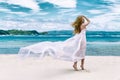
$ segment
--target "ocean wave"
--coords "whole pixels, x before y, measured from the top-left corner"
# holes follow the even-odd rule
[[[87,37],[120,37],[120,35],[103,35],[99,34],[101,35],[87,35]]]
[[[102,45],[107,44],[116,44],[120,45],[120,41],[116,42],[87,42],[87,44],[104,44]]]

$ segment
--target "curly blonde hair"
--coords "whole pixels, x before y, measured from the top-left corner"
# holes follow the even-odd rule
[[[73,21],[72,25],[74,29],[74,34],[82,32],[81,31],[81,26],[83,22],[84,24],[84,21],[83,16],[78,16],[74,22]]]

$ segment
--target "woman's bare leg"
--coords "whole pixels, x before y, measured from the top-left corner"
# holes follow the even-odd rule
[[[81,66],[80,66],[83,71],[84,69],[84,60],[86,59],[81,59]]]
[[[75,63],[74,61],[73,67],[75,71],[78,71],[77,64],[77,60]]]

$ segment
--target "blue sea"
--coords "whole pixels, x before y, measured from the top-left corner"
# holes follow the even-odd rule
[[[73,36],[72,31],[67,31],[68,30],[64,31],[49,31],[48,34],[44,35],[35,35],[37,36],[33,35],[0,35],[0,54],[17,54],[20,48],[21,47],[22,47],[34,44],[39,42],[46,41],[63,41]],[[87,34],[87,46],[86,55],[103,56],[120,56],[120,32],[110,32],[106,31],[108,32],[102,31],[87,31],[86,36]]]

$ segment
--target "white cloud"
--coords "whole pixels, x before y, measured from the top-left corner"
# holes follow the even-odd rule
[[[5,2],[11,4],[20,5],[20,6],[29,8],[35,11],[39,11],[39,6],[38,6],[36,1],[34,0],[28,0],[30,1],[26,0],[4,0],[0,1],[1,2]]]
[[[64,23],[58,22],[54,22],[54,20],[50,22],[50,21],[43,22],[32,19],[31,20],[19,21],[13,20],[15,21],[11,20],[1,20],[0,23],[0,29],[15,29],[30,30],[36,30],[41,32],[42,31],[58,30],[72,30],[73,28],[71,27],[71,23]],[[109,13],[111,14],[106,13],[106,14],[94,17],[90,19],[91,21],[90,25],[87,27],[87,30],[94,31],[120,31],[120,22],[119,24],[120,19],[118,17],[117,19],[118,15],[117,14]],[[114,21],[117,20],[119,21]]]
[[[0,29],[2,29],[7,30],[5,29],[9,30],[7,29],[13,29],[28,30],[36,30],[42,32],[43,31],[58,30],[70,30],[73,28],[69,25],[71,24],[64,24],[53,22],[45,22],[31,21],[26,22],[14,21],[9,20],[7,21],[0,21]]]
[[[110,12],[116,13],[120,13],[120,8],[119,10],[120,6],[120,0],[105,0],[103,1],[111,2],[113,4],[106,7],[108,8],[112,11]]]
[[[76,6],[76,0],[44,0],[44,2],[48,2],[59,6],[59,7],[66,8],[75,8]]]
[[[3,12],[9,12],[11,10],[4,8],[0,8],[0,11]]]
[[[24,12],[13,12],[8,9],[4,8],[0,8],[0,11],[3,12],[10,14],[8,15],[6,16],[10,16],[11,13],[13,16],[13,14],[18,15],[24,16],[28,15],[30,15]]]
[[[114,5],[107,7],[112,11],[110,12],[116,13],[120,13],[120,9],[118,8],[120,8],[120,4],[114,4]]]
[[[111,2],[115,3],[119,1],[120,0],[102,0],[105,1]]]
[[[49,13],[47,12],[40,12],[36,13],[31,15],[47,15]]]
[[[83,13],[79,11],[79,12],[75,9],[59,9],[61,10],[57,13],[61,14],[58,16],[66,16],[67,15],[75,17],[82,14]]]
[[[96,30],[109,31],[120,31],[120,22],[119,24],[120,21],[119,14],[115,13],[105,13],[107,14],[97,16],[92,18],[91,19],[91,23],[89,27],[87,28],[90,30]]]
[[[92,14],[97,14],[104,13],[100,10],[90,10],[86,11]]]
[[[73,12],[77,11],[74,9],[59,9],[61,10],[57,13],[61,14]]]
[[[14,4],[29,8],[36,11],[30,12],[32,13],[17,12],[13,12],[8,9],[4,8],[0,8],[0,11],[3,12],[8,13],[6,16],[6,14],[3,16],[7,17],[3,20],[1,17],[0,22],[0,29],[19,29],[32,30],[34,29],[40,31],[57,30],[65,30],[72,29],[71,25],[70,25],[72,21],[74,21],[77,16],[82,14],[83,13],[77,10],[79,9],[76,9],[76,4],[77,0],[43,0],[43,1],[41,0],[40,3],[44,2],[48,2],[53,4],[59,6],[60,8],[57,13],[58,13],[55,17],[50,16],[48,10],[46,13],[43,9],[43,12],[41,11],[40,10],[37,2],[33,0],[25,1],[27,0],[0,0],[0,2],[6,2],[10,4]],[[91,16],[91,23],[88,27],[88,30],[96,30],[109,31],[113,30],[120,31],[120,6],[118,2],[118,0],[103,0],[106,1],[114,3],[108,6],[107,5],[104,7],[108,8],[109,11],[107,13],[105,8],[105,12],[103,10],[99,9],[92,9],[88,7],[88,9],[84,9],[88,12],[94,15],[94,16],[93,18],[89,13],[88,16]],[[79,3],[86,6],[91,6],[91,3],[90,3],[83,1],[83,3]],[[105,14],[99,15],[102,13],[104,13]],[[56,14],[56,13],[53,13],[53,15]],[[88,14],[86,13],[85,13],[86,15]],[[95,16],[95,15],[97,14],[97,16]],[[16,16],[19,15],[18,17]],[[39,22],[42,21],[44,22]],[[39,12],[36,12],[37,11]],[[46,15],[48,16],[45,16]]]

